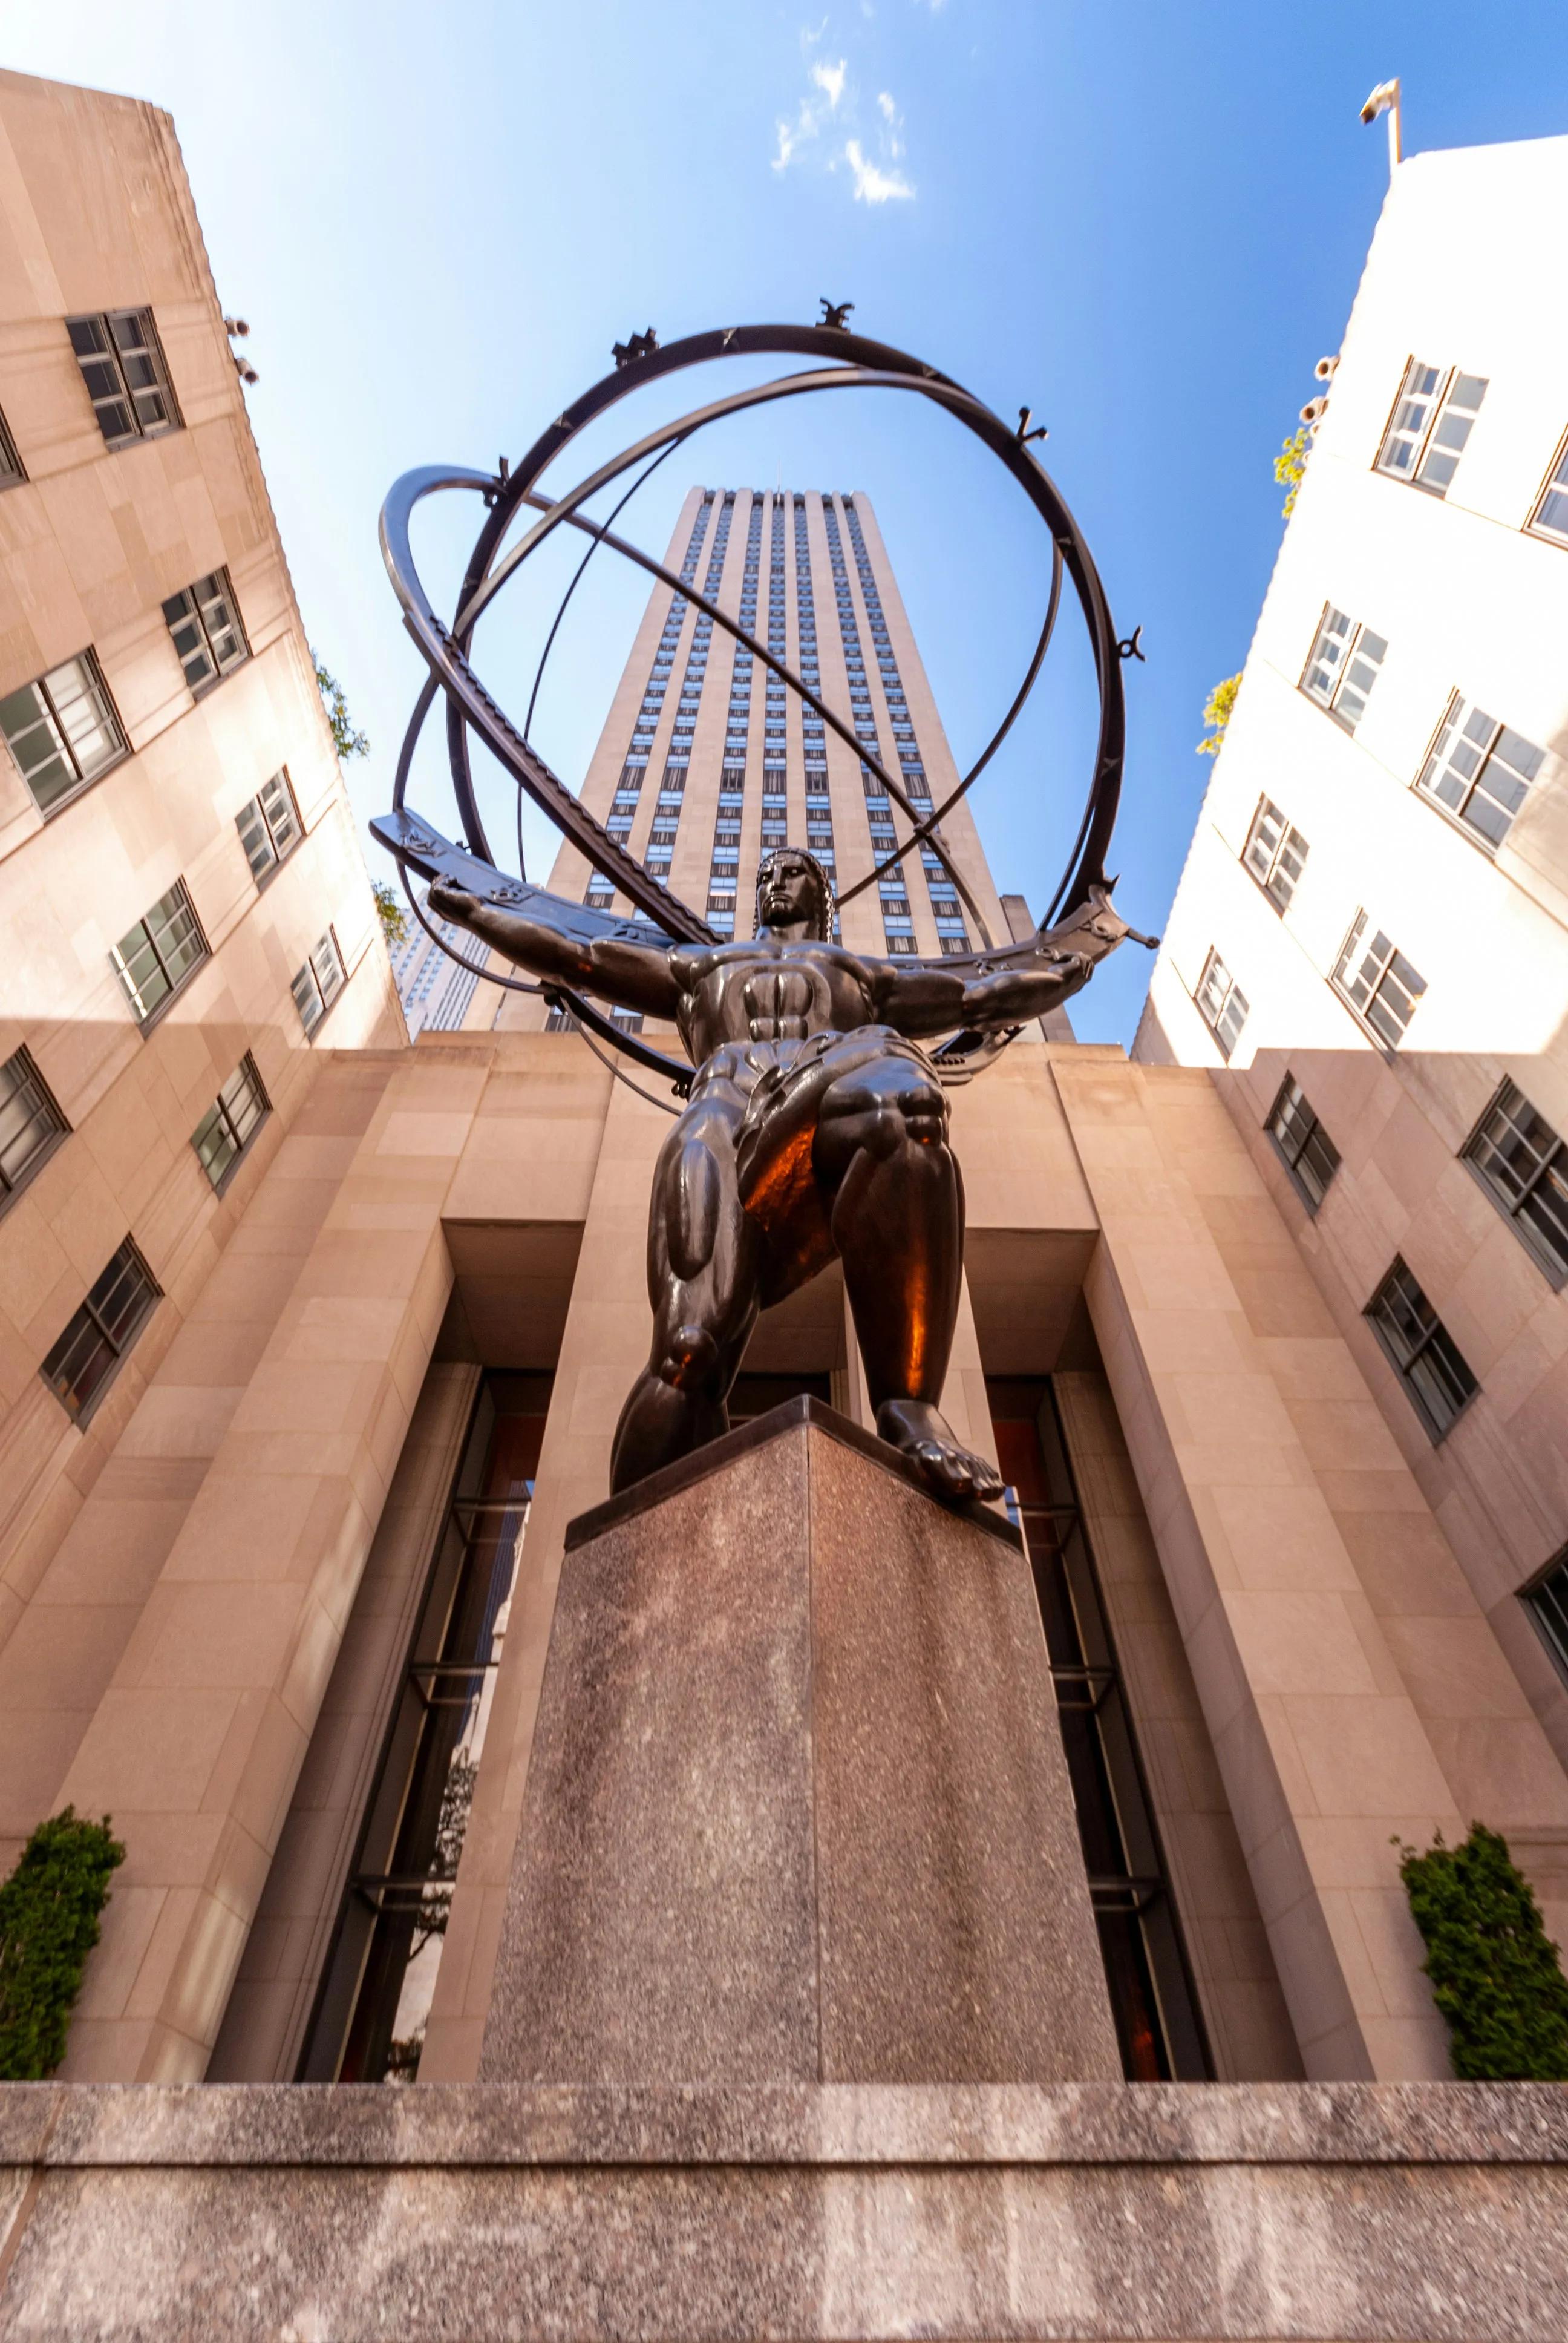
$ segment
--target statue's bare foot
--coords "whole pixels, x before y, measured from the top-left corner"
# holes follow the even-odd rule
[[[990,1500],[1000,1495],[1003,1483],[994,1464],[960,1446],[937,1408],[928,1403],[911,1400],[894,1399],[884,1402],[877,1413],[878,1435],[915,1462],[937,1494],[950,1502],[972,1499]]]

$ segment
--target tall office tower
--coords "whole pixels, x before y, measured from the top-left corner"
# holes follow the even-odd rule
[[[585,804],[721,936],[752,932],[754,880],[761,853],[786,841],[805,846],[824,863],[840,891],[869,875],[914,828],[872,769],[810,707],[707,616],[661,585],[652,594],[581,790]],[[665,561],[842,714],[923,820],[960,779],[868,497],[693,488],[685,501]],[[970,952],[981,942],[941,855],[925,843],[844,910],[841,934],[849,947],[884,956]],[[1023,912],[999,900],[966,799],[942,821],[940,842],[980,910],[991,938],[1007,939]],[[613,892],[576,848],[562,847],[548,881],[555,890],[609,909]],[[508,1009],[499,1021],[538,1024],[541,1011]]]
[[[266,1265],[252,1241],[219,1262],[269,1169],[284,1167],[322,1052],[404,1040],[366,874],[171,122],[151,106],[0,74],[0,929],[6,940],[0,1038],[0,1842],[10,1853],[54,1797],[135,1628],[159,1534],[190,1499],[307,1234],[311,1192],[295,1179],[298,1216]],[[136,1481],[143,1537],[105,1541],[106,1502]]]
[[[424,1031],[451,1031],[463,1025],[477,990],[479,967],[487,960],[487,948],[467,930],[429,913],[427,889],[421,888],[415,896],[416,913],[405,915],[406,934],[390,953],[392,974],[411,1040]]]
[[[1537,226],[1568,206],[1568,138],[1413,156],[1396,168],[1318,428],[1168,927],[1135,1056],[1211,1067],[1253,1162],[1518,1677],[1560,1750],[1568,1750],[1568,323],[1535,293]]]

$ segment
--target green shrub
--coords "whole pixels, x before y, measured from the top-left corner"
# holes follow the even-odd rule
[[[80,1819],[70,1806],[35,1828],[13,1872],[0,1889],[0,2080],[37,2080],[50,2073],[64,2057],[70,2016],[80,1988],[86,1956],[100,1937],[99,1916],[107,1898],[109,1877],[126,1850],[111,1834],[108,1816],[100,1824]]]
[[[1197,744],[1196,753],[1214,756],[1220,752],[1234,707],[1242,674],[1239,672],[1217,683],[1203,708],[1203,723],[1214,729],[1212,735]]]
[[[1451,2053],[1455,2074],[1464,2080],[1568,2080],[1568,1986],[1531,1887],[1513,1864],[1503,1836],[1474,1822],[1465,1841],[1450,1850],[1441,1837],[1424,1853],[1401,1845],[1401,1869],[1413,1916],[1428,1948],[1424,1968],[1452,2036]]]

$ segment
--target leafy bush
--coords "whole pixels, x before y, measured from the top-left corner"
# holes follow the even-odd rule
[[[1228,725],[1233,711],[1241,677],[1239,673],[1223,679],[1213,688],[1203,709],[1203,722],[1213,729],[1212,736],[1197,744],[1196,753],[1217,756],[1222,745]]]
[[[1439,1836],[1426,1853],[1401,1845],[1401,1870],[1413,1916],[1429,1950],[1423,1966],[1432,1981],[1435,2001],[1451,2029],[1453,2070],[1461,2079],[1568,2080],[1568,1984],[1529,1884],[1513,1863],[1503,1836],[1475,1822],[1465,1840],[1451,1850]]]
[[[87,1955],[100,1937],[99,1916],[107,1898],[109,1875],[125,1858],[126,1848],[111,1834],[108,1816],[100,1824],[80,1819],[70,1806],[35,1828],[13,1872],[0,1889],[0,2080],[37,2080],[51,2073],[64,2056],[70,2017],[80,1987]]]
[[[1309,427],[1303,424],[1293,436],[1283,443],[1281,454],[1274,458],[1273,469],[1276,482],[1289,489],[1282,509],[1283,517],[1289,518],[1293,508],[1305,469],[1312,439]]]

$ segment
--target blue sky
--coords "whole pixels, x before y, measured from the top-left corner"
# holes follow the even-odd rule
[[[1156,929],[1167,910],[1209,768],[1193,751],[1208,688],[1242,661],[1282,528],[1271,460],[1342,332],[1388,178],[1383,129],[1357,120],[1372,84],[1402,74],[1409,150],[1568,132],[1568,13],[1561,0],[1290,8],[1259,0],[868,0],[808,10],[761,0],[588,0],[441,9],[401,0],[8,1],[0,44],[5,65],[148,96],[174,113],[224,305],[252,322],[250,409],[307,627],[373,743],[350,781],[362,815],[383,806],[419,666],[401,633],[375,541],[378,504],[398,471],[431,460],[493,467],[608,367],[610,342],[652,322],[665,340],[713,323],[814,317],[819,295],[854,300],[856,327],[924,355],[1010,415],[1026,402],[1050,428],[1044,458],[1091,538],[1120,630],[1141,624],[1149,664],[1129,671],[1130,755],[1117,855],[1124,916]],[[1038,625],[1047,566],[1014,491],[920,402],[887,396],[808,401],[726,427],[669,463],[624,518],[657,551],[689,479],[864,488],[875,502],[960,764],[1006,706]],[[1092,718],[1082,639],[1065,628],[1038,706],[977,789],[976,810],[1000,882],[1041,905],[1063,861],[1081,800]],[[645,596],[638,577],[601,558],[551,662],[535,739],[566,778],[581,774]],[[521,714],[551,579],[545,576],[487,620],[481,664],[497,695]],[[1073,1011],[1084,1038],[1130,1040],[1148,978],[1148,956],[1127,947]],[[476,523],[467,506],[432,514],[418,540],[434,580],[451,579]],[[437,766],[427,761],[416,797],[450,827]],[[531,873],[547,870],[551,842],[530,809],[526,838]],[[637,400],[592,453],[655,417]]]

